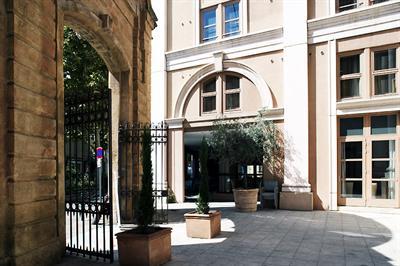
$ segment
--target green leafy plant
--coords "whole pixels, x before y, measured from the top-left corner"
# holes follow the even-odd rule
[[[145,232],[149,232],[150,227],[153,223],[154,208],[153,191],[152,185],[153,175],[151,155],[152,149],[151,133],[149,128],[145,128],[143,132],[142,139],[142,146],[141,155],[143,172],[142,177],[142,186],[141,190],[139,194],[138,204],[136,206],[136,217],[138,226],[140,231]]]
[[[89,42],[82,38],[80,34],[68,27],[64,27],[64,44],[63,55],[64,77],[64,84],[65,94],[67,95],[87,96],[87,90],[92,90],[95,92],[108,89],[108,69],[104,62],[93,47],[91,46]]]
[[[252,164],[265,165],[269,165],[277,154],[279,154],[281,149],[279,131],[274,123],[263,119],[259,116],[256,121],[251,123],[241,122],[237,120],[222,120],[214,123],[211,135],[208,139],[208,143],[212,150],[212,154],[213,158],[225,163],[229,164],[230,171],[236,187],[241,186],[247,189],[247,176],[245,177],[244,184],[239,184],[238,175],[238,165],[244,164],[248,165]]]
[[[200,175],[201,181],[200,185],[199,196],[196,204],[197,208],[196,207],[196,212],[200,214],[207,214],[209,211],[209,192],[208,177],[209,179],[207,166],[208,158],[208,148],[207,141],[203,138],[200,149]]]
[[[167,202],[170,203],[177,203],[176,197],[174,193],[171,188],[168,188],[168,193]]]

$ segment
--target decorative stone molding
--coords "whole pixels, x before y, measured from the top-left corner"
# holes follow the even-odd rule
[[[271,91],[269,87],[263,78],[255,71],[249,67],[243,64],[237,62],[231,61],[224,61],[223,64],[223,71],[227,71],[236,73],[240,74],[248,79],[255,85],[260,96],[261,104],[263,108],[271,108],[273,103],[272,98]],[[195,85],[206,77],[210,75],[214,74],[221,71],[218,71],[215,64],[209,64],[202,68],[189,78],[189,79],[182,88],[179,94],[175,105],[174,114],[174,118],[183,117],[184,105],[189,94],[194,89]]]
[[[223,71],[223,67],[224,53],[222,52],[217,52],[213,54],[214,58],[215,62],[214,60],[215,70],[217,72],[221,72]]]
[[[274,108],[266,109],[264,108],[259,111],[263,119],[268,120],[283,120],[284,118],[284,108]]]
[[[337,115],[341,115],[350,114],[379,112],[390,111],[395,111],[400,110],[400,96],[379,96],[374,98],[355,100],[351,100],[347,101],[337,102]]]
[[[267,52],[273,50],[277,50],[282,49],[283,28],[277,28],[271,30],[228,38],[214,42],[206,43],[190,48],[166,53],[166,60],[167,70],[173,70],[193,66],[212,63],[215,51],[219,51],[224,52],[226,58],[230,59]]]
[[[333,39],[343,38],[365,34],[385,30],[399,28],[400,26],[400,1],[396,0],[397,1],[389,1],[384,3],[356,9],[349,11],[339,13],[329,17],[314,19],[308,21],[308,43],[315,43],[327,41]]]
[[[178,129],[183,128],[184,122],[187,120],[184,118],[173,118],[171,119],[166,119],[165,121],[170,129]]]

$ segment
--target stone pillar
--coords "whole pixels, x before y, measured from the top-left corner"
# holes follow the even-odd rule
[[[169,127],[168,144],[168,157],[166,162],[167,164],[168,178],[167,176],[169,188],[171,188],[175,195],[177,202],[181,203],[184,202],[185,192],[185,186],[184,163],[184,140],[183,136],[184,130],[183,126],[184,120],[183,118],[178,118],[176,119],[170,119],[166,120]]]
[[[311,187],[308,180],[308,152],[309,148],[308,141],[308,67],[307,22],[307,1],[284,1],[284,105],[285,109],[284,114],[285,161],[284,162],[284,182],[280,196],[280,208],[286,209],[305,210],[313,210],[313,205]]]
[[[1,26],[7,25],[7,41],[0,46],[2,51],[7,51],[7,111],[6,140],[7,146],[1,144],[1,149],[8,149],[1,156],[7,155],[7,192],[3,194],[3,182],[1,189],[2,195],[7,195],[7,234],[5,251],[11,265],[51,265],[58,261],[65,250],[64,208],[63,131],[63,110],[62,35],[63,25],[55,1],[9,1],[2,1],[2,5],[6,4],[7,10],[7,21],[1,21]],[[0,264],[4,263],[0,258]]]

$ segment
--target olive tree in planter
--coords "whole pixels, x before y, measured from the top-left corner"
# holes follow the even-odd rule
[[[154,206],[152,180],[153,180],[153,174],[151,156],[152,146],[150,129],[146,128],[143,132],[142,139],[142,148],[141,152],[142,162],[142,186],[136,207],[135,214],[137,221],[137,227],[117,234],[119,257],[120,265],[159,265],[168,262],[171,258],[171,229],[158,227],[153,225]]]
[[[191,212],[184,215],[186,222],[186,226],[187,236],[192,237],[209,239],[214,237],[220,233],[221,229],[221,212],[218,210],[210,211],[209,204],[209,193],[207,161],[208,161],[208,146],[206,140],[203,138],[201,145],[200,152],[200,171],[201,179],[199,195],[196,205],[197,205],[196,211]]]
[[[249,212],[257,211],[257,200],[259,184],[250,184],[246,174],[241,180],[238,175],[238,167],[241,165],[269,165],[280,149],[279,132],[274,123],[270,121],[264,120],[260,117],[257,117],[256,121],[252,123],[239,122],[238,120],[223,120],[215,123],[208,142],[212,150],[212,154],[214,158],[229,165],[230,172],[233,189],[236,208],[240,211]]]

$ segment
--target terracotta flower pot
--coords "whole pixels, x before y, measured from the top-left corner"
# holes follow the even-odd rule
[[[233,189],[234,194],[235,206],[239,211],[244,212],[255,212],[257,209],[257,200],[259,189],[257,188],[255,189]]]
[[[120,265],[124,266],[137,265],[149,265],[154,266],[163,264],[171,260],[171,228],[157,228],[153,233],[147,234],[138,233],[135,229],[126,231],[116,234],[118,243],[119,261]]]
[[[184,216],[186,221],[186,229],[188,237],[200,238],[209,239],[214,237],[221,233],[221,212],[218,210],[215,211],[212,211],[208,214],[199,214],[195,212],[186,213]]]

